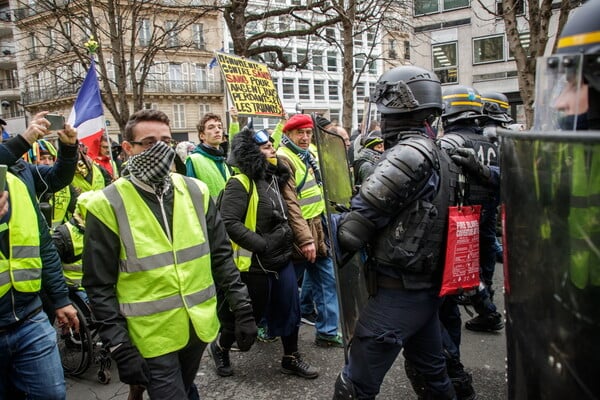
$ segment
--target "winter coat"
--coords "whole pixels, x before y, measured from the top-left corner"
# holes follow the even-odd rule
[[[238,179],[230,179],[227,183],[222,196],[220,207],[221,214],[228,234],[233,241],[242,247],[253,252],[252,262],[250,268],[250,272],[255,272],[269,270],[276,271],[289,262],[293,247],[293,236],[291,228],[288,222],[288,208],[282,196],[282,190],[290,179],[290,172],[283,164],[275,166],[269,163],[246,129],[234,136],[231,146],[231,160],[238,169],[240,173],[244,174],[254,182],[254,188],[258,194],[258,201],[256,227],[255,233],[244,225],[248,206],[250,194]]]

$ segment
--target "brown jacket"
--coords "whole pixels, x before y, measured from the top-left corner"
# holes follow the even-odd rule
[[[307,220],[303,218],[298,200],[296,191],[295,170],[293,163],[287,157],[278,155],[279,161],[285,163],[292,173],[282,194],[287,204],[289,216],[289,223],[294,234],[294,244],[299,248],[295,248],[294,259],[304,259],[298,249],[306,244],[315,243],[317,252],[317,256],[327,256],[328,252],[326,243],[324,230],[322,224],[321,217],[317,217]]]

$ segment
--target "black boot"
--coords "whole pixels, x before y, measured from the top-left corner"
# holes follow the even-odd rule
[[[334,391],[333,400],[353,400],[357,399],[353,384],[348,379],[343,377],[343,373],[340,371],[336,380],[334,387]]]
[[[504,325],[501,314],[497,312],[486,314],[481,314],[465,323],[465,328],[472,331],[485,332],[494,332],[503,329]]]
[[[472,385],[472,376],[464,370],[463,364],[458,360],[454,358],[450,358],[446,358],[447,371],[455,391],[457,400],[477,400],[477,396]]]
[[[291,355],[284,355],[282,359],[281,366],[281,373],[295,375],[305,378],[310,379],[318,378],[319,374],[318,369],[310,365],[303,360],[298,352],[296,352]]]
[[[411,362],[405,359],[405,371],[411,385],[413,389],[417,395],[418,399],[422,399],[425,395],[426,385],[424,376],[418,372]]]
[[[231,365],[229,355],[229,349],[221,349],[216,340],[209,345],[209,350],[210,354],[214,361],[217,373],[219,376],[226,377],[233,375],[233,371]]]

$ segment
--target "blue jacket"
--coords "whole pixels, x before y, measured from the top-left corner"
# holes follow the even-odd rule
[[[58,161],[53,167],[43,166],[34,166],[25,162],[19,157],[31,147],[20,135],[0,145],[0,164],[5,164],[9,166],[9,171],[22,180],[28,188],[33,202],[37,204],[36,194],[41,194],[45,191],[56,191],[67,185],[72,181],[78,160],[77,145],[59,145]],[[43,263],[42,276],[42,287],[56,308],[61,308],[71,303],[68,297],[68,289],[65,282],[59,257],[50,235],[49,229],[38,207],[36,207],[38,217],[36,222],[40,233],[40,255]],[[0,298],[0,329],[25,317],[42,304],[39,294],[35,293],[21,293],[12,289]],[[6,231],[0,233],[0,251],[8,255],[8,242]],[[16,205],[10,204],[8,213],[1,219],[0,223],[8,221],[11,215],[10,208]]]

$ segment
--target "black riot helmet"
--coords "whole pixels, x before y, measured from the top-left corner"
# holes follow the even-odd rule
[[[534,126],[534,130],[547,131],[559,129],[563,130],[600,129],[600,0],[590,0],[572,12],[560,35],[555,53],[539,59],[537,63]]]
[[[381,75],[375,87],[375,91],[371,93],[370,101],[376,104],[379,112],[384,115],[387,114],[404,114],[426,109],[436,109],[441,110],[441,86],[438,77],[432,72],[422,68],[414,66],[401,66],[392,69]]]
[[[401,66],[392,69],[381,75],[374,90],[370,96],[370,101],[376,104],[378,110],[381,114],[382,135],[386,142],[386,147],[392,144],[397,133],[409,127],[420,127],[427,126],[430,130],[430,125],[440,113],[442,108],[441,95],[441,84],[435,73],[420,67],[412,66]]]
[[[499,92],[481,92],[481,99],[483,103],[483,113],[493,120],[502,124],[509,124],[514,121],[509,114],[510,105],[507,96]]]
[[[444,125],[453,124],[459,122],[472,121],[483,119],[483,104],[481,96],[477,90],[471,87],[460,85],[449,87],[444,89],[442,97],[443,101],[443,108],[442,119]]]

